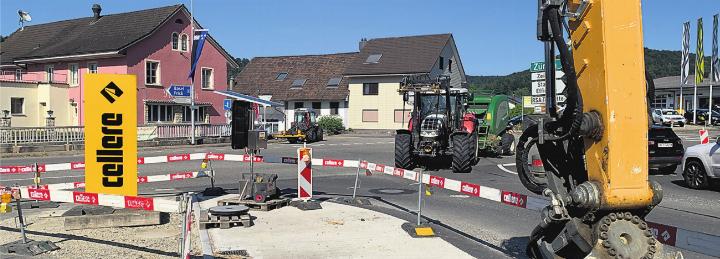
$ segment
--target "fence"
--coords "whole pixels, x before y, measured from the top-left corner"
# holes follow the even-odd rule
[[[29,83],[50,83],[69,84],[68,75],[63,73],[53,73],[49,74],[46,72],[22,72],[18,73],[15,71],[2,71],[0,74],[0,81],[22,82]],[[75,78],[77,82],[78,74]]]
[[[70,126],[68,127],[24,127],[4,128],[0,129],[0,145],[42,144],[60,144],[79,143],[84,142],[84,127],[80,126]],[[159,139],[182,138],[189,138],[191,134],[191,125],[147,125],[138,127],[138,141]],[[217,125],[202,124],[196,126],[196,137],[226,137],[230,136],[230,125],[223,124]]]

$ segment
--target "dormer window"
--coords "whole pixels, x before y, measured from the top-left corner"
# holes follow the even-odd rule
[[[365,62],[366,64],[370,64],[379,63],[379,61],[382,56],[382,54],[372,54],[368,56]]]

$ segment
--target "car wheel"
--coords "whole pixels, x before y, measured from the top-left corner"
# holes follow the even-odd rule
[[[690,188],[697,189],[705,189],[708,185],[708,178],[707,174],[703,165],[700,161],[694,160],[690,160],[686,162],[686,164],[683,176],[686,183]]]
[[[684,127],[685,125],[685,123],[679,123],[679,127]]]

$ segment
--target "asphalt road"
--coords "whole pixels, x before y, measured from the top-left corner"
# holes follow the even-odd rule
[[[440,189],[434,189],[432,195],[425,200],[423,215],[443,227],[443,237],[472,255],[485,258],[524,257],[524,251],[530,231],[539,221],[538,212],[509,206]],[[709,190],[693,190],[684,186],[679,168],[676,174],[650,176],[664,186],[664,201],[648,215],[647,220],[720,236],[720,188]],[[417,208],[417,186],[406,180],[389,176],[376,174],[369,176],[362,174],[359,195],[370,197],[374,205],[385,212],[412,220],[411,211]],[[308,145],[313,148],[314,158],[365,160],[389,165],[393,163],[393,137],[357,137],[333,136],[322,142]],[[448,170],[441,170],[428,173],[454,179],[535,196],[524,189],[514,172],[514,157],[483,158],[470,174],[454,174]],[[317,195],[332,196],[351,195],[354,178],[356,171],[350,168],[329,168],[315,167],[314,172],[314,187]],[[141,195],[172,195],[186,191],[201,191],[210,184],[208,178],[201,178],[139,185]],[[212,164],[217,173],[216,184],[229,189],[237,189],[239,174],[251,171],[249,163],[217,161]],[[295,167],[290,165],[255,163],[255,172],[280,174],[279,186],[287,192],[295,191],[296,183]],[[140,151],[138,156],[153,156],[182,153],[210,152],[239,154],[243,153],[224,146],[180,146]],[[169,163],[139,165],[140,175],[153,175],[196,170],[200,169],[200,160]],[[58,163],[84,160],[81,154],[51,154],[45,157],[10,158],[0,160],[1,165],[23,165],[35,162],[46,163]],[[54,183],[82,181],[83,171],[50,172],[44,175],[43,183]],[[293,156],[298,145],[272,143],[261,155],[270,156]],[[0,184],[31,184],[30,174],[18,175],[0,175]],[[679,133],[684,139],[686,147],[697,143],[697,135]],[[685,258],[707,258],[702,255],[684,250]]]

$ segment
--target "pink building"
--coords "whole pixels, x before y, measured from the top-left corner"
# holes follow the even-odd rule
[[[83,125],[84,110],[93,108],[84,106],[83,93],[86,73],[133,74],[137,76],[138,102],[138,124],[169,123],[190,123],[190,104],[175,101],[165,90],[172,85],[190,85],[189,73],[192,41],[190,14],[184,4],[117,14],[102,15],[100,5],[93,5],[92,10],[93,16],[75,19],[28,26],[11,34],[0,46],[3,52],[0,58],[0,92],[12,82],[14,87],[20,84],[39,84],[66,85],[69,109],[78,125]],[[217,124],[226,122],[223,106],[224,97],[214,93],[213,90],[228,90],[227,68],[239,66],[230,55],[209,35],[204,45],[195,75],[195,99],[198,106],[196,120],[201,123]],[[10,107],[0,107],[0,110],[18,110],[21,106],[38,105],[19,100],[15,97],[12,102],[1,101],[0,104],[8,103]],[[13,98],[1,94],[0,98]],[[202,28],[196,21],[195,28]]]

